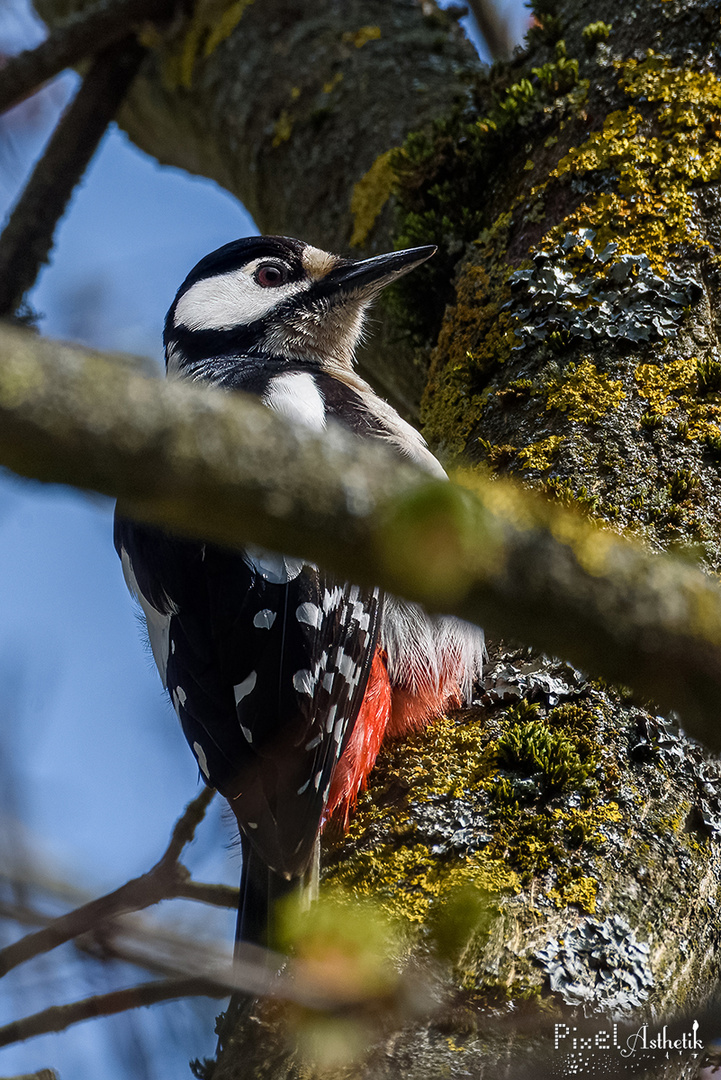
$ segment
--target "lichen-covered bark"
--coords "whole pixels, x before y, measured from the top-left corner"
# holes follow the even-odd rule
[[[426,432],[434,448],[495,473],[510,474],[584,513],[640,535],[655,547],[686,546],[718,572],[721,450],[720,263],[721,97],[718,6],[708,0],[542,0],[528,53],[490,74],[485,90],[455,109],[474,70],[449,25],[405,2],[314,5],[312,14],[283,0],[233,6],[242,17],[225,41],[199,60],[202,26],[160,46],[124,118],[135,139],[160,158],[215,177],[242,196],[265,230],[295,232],[332,247],[385,245],[393,228],[398,243],[439,242],[439,258],[396,299],[394,333],[436,346],[423,404]],[[372,1038],[363,1061],[332,1076],[520,1075],[516,1058],[553,1053],[548,1035],[488,1035],[496,1010],[525,1003],[576,1023],[584,1005],[602,1016],[654,1017],[704,1001],[720,976],[715,907],[719,900],[719,766],[649,707],[553,661],[495,645],[485,687],[475,708],[386,751],[345,837],[327,834],[324,875],[329,889],[370,890],[408,930],[406,948],[419,964],[428,958],[435,914],[465,883],[483,891],[487,911],[448,957],[438,994],[453,1007]],[[286,1016],[275,1006],[236,1031],[212,1076],[306,1077],[319,1073],[284,1044]],[[417,386],[400,351],[402,375],[389,377],[383,349],[366,369],[408,405]],[[686,1076],[694,1067],[677,1061],[656,1066],[656,1075]],[[394,225],[386,195],[394,187],[400,214]],[[456,271],[454,304],[446,311],[450,267]]]
[[[435,979],[432,1018],[424,1024],[410,1016],[399,1031],[391,1025],[370,1044],[350,1072],[344,1067],[319,1072],[325,1079],[404,1077],[490,1075],[496,1077],[621,1075],[622,1058],[598,1053],[596,1066],[573,1072],[574,1055],[553,1051],[554,1024],[584,1024],[596,1032],[612,1017],[621,1022],[694,1010],[718,982],[720,968],[714,914],[721,885],[721,862],[715,857],[721,830],[720,769],[669,723],[613,688],[587,681],[577,670],[522,650],[494,649],[477,706],[385,750],[347,833],[329,829],[324,860],[323,893],[371,897],[408,931],[396,962],[416,960],[410,979]],[[287,1016],[277,1007],[259,1007],[256,1022],[263,1033],[262,1061],[271,1046],[273,1067],[266,1075],[294,1080],[316,1075],[302,1053],[277,1054]],[[255,1052],[244,1029],[223,1057],[212,1080],[237,1080],[239,1062]],[[652,1076],[679,1078],[695,1074],[693,1062],[651,1054],[634,1064],[652,1068]],[[452,917],[456,934],[444,951],[445,977],[436,970],[439,923]],[[481,890],[486,903],[466,910],[469,888]],[[512,1001],[517,1024],[499,1022]]]
[[[721,380],[718,344],[719,283],[718,184],[721,179],[721,104],[716,9],[704,4],[646,4],[633,10],[610,3],[594,10],[609,34],[601,41],[583,41],[577,10],[559,7],[553,35],[565,34],[565,45],[542,44],[528,67],[540,73],[532,84],[511,86],[497,111],[476,129],[476,158],[485,166],[495,199],[473,255],[460,267],[457,304],[446,317],[425,399],[427,430],[433,440],[470,459],[542,486],[552,495],[643,535],[652,544],[694,544],[716,570],[719,533],[719,391]],[[498,123],[504,139],[524,143],[501,193],[488,156],[491,138],[483,125]],[[549,97],[549,85],[557,86],[562,62],[568,93]]]

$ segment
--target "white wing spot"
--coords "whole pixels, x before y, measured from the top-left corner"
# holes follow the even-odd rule
[[[325,690],[330,693],[332,689],[334,678],[335,673],[329,672],[324,675],[322,685]]]
[[[176,693],[179,701],[181,705],[185,705],[187,698],[186,693],[182,687],[178,685],[176,689]]]
[[[245,559],[256,571],[262,578],[272,584],[286,584],[296,578],[300,573],[304,564],[302,560],[291,558],[248,545],[245,551]]]
[[[257,829],[258,827],[258,823],[249,821],[246,823],[249,828],[253,829]]]
[[[241,724],[240,727],[242,733],[248,743],[251,744],[253,743],[253,737],[252,733],[249,728]]]
[[[364,605],[360,602],[355,602],[351,618],[358,623],[359,629],[364,632],[368,631],[370,624],[370,613],[364,609]]]
[[[300,795],[304,794],[308,787],[310,783],[310,778],[297,790],[297,794]]]
[[[312,696],[315,688],[316,680],[308,669],[302,669],[295,673],[293,677],[293,687],[300,693],[304,693]]]
[[[322,741],[322,735],[318,734],[311,740],[307,743],[305,747],[306,751],[310,751],[320,745]]]
[[[329,733],[333,730],[333,727],[338,707],[337,704],[334,704],[329,711],[326,720],[326,732]]]
[[[316,791],[318,791],[322,777],[322,770],[319,770],[313,779],[313,783]]]
[[[358,669],[358,665],[355,662],[352,657],[345,653],[343,653],[338,657],[337,666],[339,672],[347,681],[353,685],[355,683]]]
[[[316,628],[320,627],[322,620],[322,613],[320,608],[315,604],[311,602],[304,602],[299,605],[296,610],[296,618],[299,623],[303,623]]]
[[[201,745],[196,741],[193,745],[193,750],[197,758],[199,766],[205,777],[209,780],[209,772],[206,755]]]
[[[253,624],[256,628],[263,629],[271,629],[276,618],[276,613],[270,609],[266,608],[261,610],[256,613],[253,619]]]
[[[342,589],[337,586],[331,591],[326,589],[324,592],[323,603],[323,609],[326,614],[332,609],[339,607],[342,600]]]
[[[252,671],[246,679],[233,687],[236,705],[244,698],[252,692],[256,684],[257,678],[257,671]]]

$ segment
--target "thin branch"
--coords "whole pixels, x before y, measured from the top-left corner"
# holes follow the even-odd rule
[[[174,826],[167,849],[157,865],[161,867],[176,863],[182,851],[194,838],[197,828],[204,818],[208,807],[214,796],[215,790],[206,787],[188,804],[185,810]]]
[[[37,46],[9,58],[0,69],[0,114],[36,90],[44,83],[65,69],[76,64],[87,56],[94,55],[128,34],[129,27],[134,23],[156,18],[172,11],[174,0],[99,0],[99,2],[72,14],[51,32],[50,36]]]
[[[176,897],[195,901],[213,906],[231,909],[237,908],[239,899],[239,893],[237,888],[220,884],[199,882],[192,879],[178,885]]]
[[[57,223],[64,212],[73,190],[85,171],[108,125],[114,116],[136,74],[145,51],[134,37],[127,37],[98,55],[75,97],[61,118],[42,157],[38,163],[0,238],[0,316],[12,315],[35,280],[41,266],[47,261]]]
[[[500,637],[521,640],[652,698],[661,707],[679,709],[687,732],[715,748],[721,746],[717,704],[721,697],[721,592],[716,583],[684,559],[649,554],[646,549],[514,485],[475,476],[464,479],[468,487],[431,480],[372,440],[358,440],[338,427],[319,434],[291,423],[251,398],[196,385],[142,378],[104,355],[47,341],[19,328],[0,326],[0,463],[25,476],[87,488],[120,497],[130,515],[229,546],[250,542],[313,560],[345,579],[378,584],[394,593],[473,621]]]
[[[476,23],[485,42],[492,60],[497,61],[507,60],[511,57],[517,42],[513,34],[510,21],[499,9],[494,0],[466,0]]]
[[[225,997],[227,991],[192,977],[172,980],[141,984],[134,987],[98,995],[65,1005],[51,1007],[0,1027],[0,1047],[19,1042],[43,1034],[62,1031],[74,1024],[88,1019],[112,1015],[132,1009],[190,996]]]
[[[45,927],[0,950],[0,977],[22,963],[40,954],[45,953],[73,938],[93,930],[100,925],[124,913],[141,910],[161,901],[176,896],[178,886],[186,883],[189,876],[187,869],[177,861],[183,846],[192,840],[196,828],[215,792],[205,788],[188,806],[176,825],[165,853],[150,871],[126,883],[115,891],[87,903],[67,914],[54,919]]]

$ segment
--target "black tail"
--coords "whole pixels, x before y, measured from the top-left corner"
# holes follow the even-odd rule
[[[254,850],[241,830],[240,839],[242,860],[239,903],[235,945],[237,958],[241,959],[242,945],[247,944],[271,948],[275,945],[274,909],[276,901],[299,885],[298,879],[289,881],[274,873]],[[246,1019],[255,999],[254,995],[236,991],[231,997],[227,1010],[218,1029],[219,1039],[216,1053],[220,1054],[237,1025]]]
[[[242,831],[240,835],[242,860],[239,907],[236,934],[236,944],[243,942],[269,947],[274,947],[274,909],[277,901],[298,885],[297,881],[289,881],[270,870],[259,855],[254,850]]]

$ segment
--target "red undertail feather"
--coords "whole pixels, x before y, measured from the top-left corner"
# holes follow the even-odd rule
[[[346,826],[350,810],[355,803],[358,793],[364,786],[377,757],[389,720],[391,709],[391,688],[383,652],[376,648],[365,693],[353,731],[333,776],[326,812],[326,818],[337,811]]]
[[[429,677],[417,680],[414,687],[391,687],[384,650],[377,648],[373,660],[366,690],[352,734],[334,773],[325,815],[326,820],[335,813],[345,826],[359,793],[365,786],[385,736],[396,738],[421,729],[448,710],[458,708],[464,701],[460,686],[462,672],[453,664],[436,679]]]

